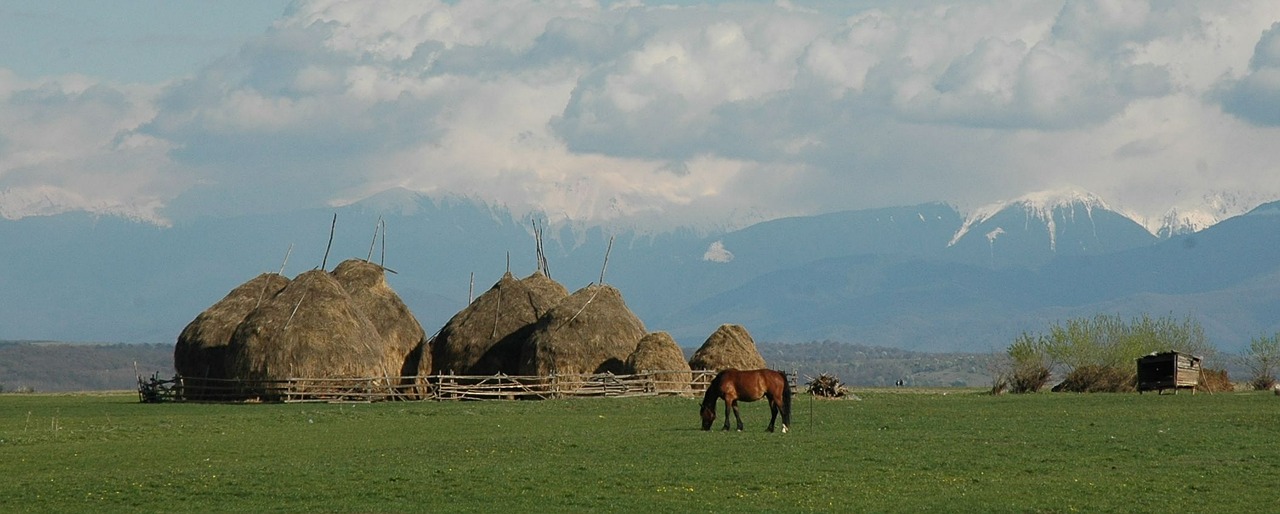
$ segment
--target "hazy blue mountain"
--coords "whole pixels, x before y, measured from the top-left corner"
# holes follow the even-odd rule
[[[1280,245],[1280,201],[1227,220],[1202,231],[1120,251],[1049,255],[1044,265],[995,267],[903,257],[873,256],[830,259],[764,275],[736,289],[704,300],[694,307],[664,320],[674,333],[699,330],[715,319],[741,319],[761,339],[776,341],[842,340],[908,349],[983,351],[1002,348],[1021,332],[1046,332],[1051,323],[1103,313],[1132,317],[1141,315],[1191,317],[1200,321],[1211,341],[1226,351],[1238,351],[1254,336],[1280,331],[1280,259],[1274,252]],[[1060,235],[1075,230],[1059,226]]]
[[[1001,349],[1022,331],[1043,331],[1054,321],[1100,313],[1194,316],[1224,349],[1238,349],[1255,335],[1280,331],[1280,203],[1268,204],[1195,233],[1159,239],[1093,197],[1060,195],[1027,197],[964,216],[946,204],[852,211],[775,220],[728,232],[710,234],[686,230],[658,234],[571,225],[548,227],[544,243],[552,277],[572,291],[603,278],[622,292],[627,303],[651,330],[668,330],[682,346],[697,346],[721,323],[742,323],[761,341],[794,342],[828,340],[920,350],[985,351]],[[396,272],[387,278],[430,334],[510,269],[521,277],[534,271],[536,260],[532,218],[463,198],[433,198],[395,189],[346,207],[228,218],[183,220],[168,228],[114,217],[71,213],[0,221],[0,339],[171,343],[187,322],[236,286],[263,272],[281,270],[288,276],[350,258],[373,258]],[[328,257],[324,254],[334,213],[338,219]],[[373,240],[380,217],[386,225],[385,239]]]

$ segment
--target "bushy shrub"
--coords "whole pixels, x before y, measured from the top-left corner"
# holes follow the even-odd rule
[[[1259,375],[1254,377],[1249,383],[1254,390],[1260,391],[1273,389],[1277,383],[1276,379],[1274,377],[1270,376]]]
[[[1226,369],[1202,369],[1201,378],[1197,386],[1197,390],[1207,392],[1218,392],[1231,391],[1235,388],[1231,382]]]
[[[1132,368],[1121,368],[1112,366],[1092,365],[1085,365],[1076,368],[1067,374],[1063,382],[1053,388],[1054,392],[1082,392],[1086,393],[1099,392],[1132,392],[1136,390],[1136,370]]]
[[[1052,374],[1048,364],[1044,338],[1036,338],[1024,333],[1007,349],[1007,358],[1002,361],[998,378],[992,390],[993,394],[1000,394],[1007,391],[1014,393],[1034,393],[1042,389],[1048,382]]]
[[[1008,388],[1010,392],[1017,393],[1032,393],[1040,391],[1048,382],[1052,372],[1046,367],[1042,365],[1028,365],[1016,367],[1010,375],[1008,382]]]
[[[1269,390],[1276,384],[1275,374],[1280,367],[1280,333],[1270,336],[1260,336],[1252,339],[1249,347],[1241,357],[1241,363],[1248,368],[1251,374],[1250,383],[1254,390]]]

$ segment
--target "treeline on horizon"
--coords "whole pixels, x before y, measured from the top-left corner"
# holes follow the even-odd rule
[[[900,381],[911,387],[992,387],[994,374],[993,363],[1002,353],[934,353],[827,340],[796,343],[778,343],[758,342],[756,346],[770,367],[794,374],[798,383],[805,384],[822,374],[832,375],[851,387],[892,387]],[[0,393],[29,392],[58,392],[134,390],[139,375],[146,379],[156,373],[163,379],[174,375],[172,343],[78,343],[25,340],[0,340]],[[1243,371],[1228,364],[1232,377],[1242,376]],[[695,348],[684,348],[687,357]]]

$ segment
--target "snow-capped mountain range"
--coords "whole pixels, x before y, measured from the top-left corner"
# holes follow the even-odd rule
[[[1170,208],[1153,222],[1143,216],[1110,206],[1099,196],[1077,187],[1031,193],[1014,199],[981,206],[968,213],[964,224],[953,238],[953,244],[974,226],[1009,208],[1021,208],[1029,216],[1055,226],[1056,222],[1052,214],[1068,206],[1082,206],[1086,216],[1095,209],[1120,213],[1141,225],[1157,237],[1163,238],[1200,231],[1224,219],[1244,213],[1270,199],[1246,193],[1211,192],[1192,202]],[[14,220],[32,216],[45,216],[74,212],[83,212],[98,216],[114,216],[168,227],[173,222],[161,214],[164,207],[157,200],[138,204],[117,204],[94,201],[60,188],[49,186],[15,188],[0,188],[0,218]],[[391,189],[354,203],[370,208],[395,209],[414,209],[417,200],[422,194],[403,189]],[[732,230],[769,220],[767,213],[760,210],[733,213],[724,220],[706,226],[686,227],[701,233]],[[611,228],[643,232],[644,220],[613,219],[606,223]],[[590,220],[565,220],[566,224],[582,227],[598,225]],[[1050,244],[1056,247],[1055,230],[1050,230]],[[1001,232],[983,234],[992,239],[999,238]],[[462,200],[485,203],[479,198],[458,198]]]
[[[1280,313],[1268,307],[1280,303],[1280,262],[1270,257],[1280,245],[1280,214],[1280,202],[1264,204],[1246,214],[1220,217],[1212,224],[1185,214],[1174,216],[1162,237],[1088,192],[1069,190],[1029,195],[962,214],[952,205],[936,203],[775,219],[732,230],[685,230],[651,233],[582,224],[552,225],[544,246],[553,277],[572,290],[599,280],[610,239],[614,238],[605,280],[622,291],[628,304],[652,331],[667,330],[684,346],[696,346],[721,323],[743,323],[758,340],[778,342],[833,340],[921,350],[988,351],[1001,349],[1022,332],[1044,331],[1054,320],[1099,314],[1193,316],[1221,348],[1236,351],[1257,335],[1280,331]],[[233,288],[263,271],[277,271],[291,244],[286,276],[321,265],[334,212],[339,218],[328,267],[345,258],[366,258],[378,218],[386,222],[385,264],[398,272],[387,278],[430,333],[507,270],[524,275],[536,269],[531,217],[465,198],[433,198],[400,189],[346,206],[231,218],[178,221],[167,227],[146,219],[77,211],[57,212],[55,197],[43,205],[49,215],[19,216],[6,209],[0,223],[0,339],[172,342],[187,322]],[[1190,233],[1173,227],[1203,227]]]

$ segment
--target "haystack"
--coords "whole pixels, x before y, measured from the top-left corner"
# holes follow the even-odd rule
[[[674,339],[666,332],[654,332],[646,335],[640,340],[635,351],[627,358],[626,365],[629,372],[635,373],[649,371],[671,371],[662,373],[655,373],[653,379],[658,384],[660,392],[668,391],[677,392],[688,391],[692,378],[689,365],[685,360],[683,352]]]
[[[416,375],[419,365],[413,353],[426,336],[422,327],[402,300],[388,284],[385,277],[385,271],[382,266],[360,259],[351,259],[342,262],[330,273],[351,297],[356,308],[362,311],[369,320],[373,322],[386,355],[386,368],[401,376]]]
[[[274,273],[264,273],[231,290],[226,296],[201,313],[183,329],[177,340],[174,351],[174,366],[178,374],[187,379],[184,394],[189,399],[212,399],[218,397],[217,390],[205,391],[212,384],[199,380],[204,378],[217,379],[228,379],[226,367],[227,349],[235,329],[253,309],[270,299],[290,282],[288,278]]]
[[[566,297],[538,320],[529,338],[522,348],[519,374],[545,376],[553,373],[566,374],[587,374],[609,372],[621,374],[626,372],[625,360],[635,351],[639,341],[647,332],[642,322],[627,307],[620,292],[611,286],[601,284],[587,286]]]
[[[731,368],[745,370],[765,368],[766,364],[764,359],[760,354],[753,339],[744,327],[734,324],[724,324],[717,329],[692,356],[689,362],[690,368],[694,370],[710,370],[719,371]]]
[[[251,312],[235,330],[229,348],[228,372],[234,377],[244,380],[280,380],[288,378],[356,378],[394,375],[398,370],[387,369],[385,353],[378,343],[378,330],[338,282],[324,270],[312,270],[299,275],[274,297]]]
[[[433,365],[437,371],[469,375],[518,374],[521,348],[532,332],[535,323],[555,305],[569,294],[565,288],[539,272],[519,281],[508,271],[488,290],[447,322],[433,341],[431,347]]]

